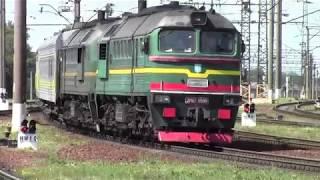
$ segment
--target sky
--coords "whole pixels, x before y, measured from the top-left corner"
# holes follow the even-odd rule
[[[46,26],[42,24],[64,24],[68,22],[61,17],[52,13],[54,10],[47,5],[43,6],[43,13],[40,13],[40,4],[49,4],[57,9],[63,5],[73,5],[72,1],[67,4],[68,0],[27,0],[27,21],[30,37],[28,42],[31,46],[33,51],[36,51],[43,39],[52,35],[53,33],[63,29],[64,25],[56,26]],[[296,65],[301,61],[300,57],[301,41],[302,40],[301,33],[302,25],[298,23],[296,24],[289,24],[283,25],[283,40],[282,44],[283,54],[283,71],[300,71],[300,67]],[[82,20],[85,21],[96,18],[94,10],[101,9],[108,3],[114,3],[114,16],[120,15],[126,11],[136,12],[137,8],[137,0],[81,0],[81,12]],[[320,32],[318,36],[317,34],[320,30],[320,12],[308,16],[311,36],[315,35],[310,42],[310,46],[316,62],[320,66],[320,44]],[[283,0],[283,21],[287,21],[294,18],[302,15],[302,0]],[[216,11],[233,21],[240,21],[240,6],[214,6]],[[14,0],[6,0],[6,4],[7,10],[6,15],[7,21],[14,21]],[[257,26],[253,24],[251,29],[252,33],[252,57],[254,62],[256,54],[255,50],[257,45]],[[311,12],[320,8],[320,0],[307,0],[312,3],[308,7],[308,11]],[[258,21],[258,10],[257,6],[252,6],[252,21]],[[242,0],[213,0],[213,2],[220,3],[240,3]],[[149,6],[160,5],[161,0],[147,0]],[[73,21],[73,12],[66,12],[62,14],[71,21]],[[194,0],[194,2],[205,2],[210,3],[212,0]],[[251,0],[251,3],[258,3],[260,0]],[[162,0],[163,3],[170,2],[167,0]],[[301,22],[302,19],[297,19],[296,22]],[[237,24],[236,26],[240,32],[240,28]],[[190,0],[184,0],[179,2],[185,2]],[[74,10],[72,6],[70,10]]]

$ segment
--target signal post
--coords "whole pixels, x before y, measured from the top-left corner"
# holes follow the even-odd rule
[[[7,94],[5,77],[6,73],[5,72],[5,43],[5,34],[6,36],[5,29],[5,0],[0,0],[0,111],[7,110],[9,110],[9,102],[7,98]]]

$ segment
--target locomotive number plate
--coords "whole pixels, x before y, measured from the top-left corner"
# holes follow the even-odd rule
[[[187,82],[187,86],[190,87],[194,87],[207,88],[208,86],[208,79],[188,79]]]
[[[209,98],[207,97],[185,97],[185,104],[201,104],[208,105],[209,103]]]

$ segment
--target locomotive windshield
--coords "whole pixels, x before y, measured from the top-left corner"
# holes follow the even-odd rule
[[[191,30],[164,30],[160,32],[159,36],[160,44],[159,42],[160,51],[167,52],[186,53],[190,53],[194,52],[195,48],[195,32]]]
[[[233,53],[235,46],[235,34],[231,32],[220,32],[206,31],[202,31],[201,34],[200,51],[205,53],[224,54],[228,54]]]

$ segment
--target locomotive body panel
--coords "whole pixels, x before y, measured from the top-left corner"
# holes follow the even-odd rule
[[[35,81],[36,93],[37,97],[44,100],[55,103],[57,98],[58,92],[58,88],[57,84],[59,81],[57,63],[58,65],[57,50],[60,46],[61,48],[60,35],[61,34],[58,34],[48,39],[39,47],[37,56],[36,65]]]

